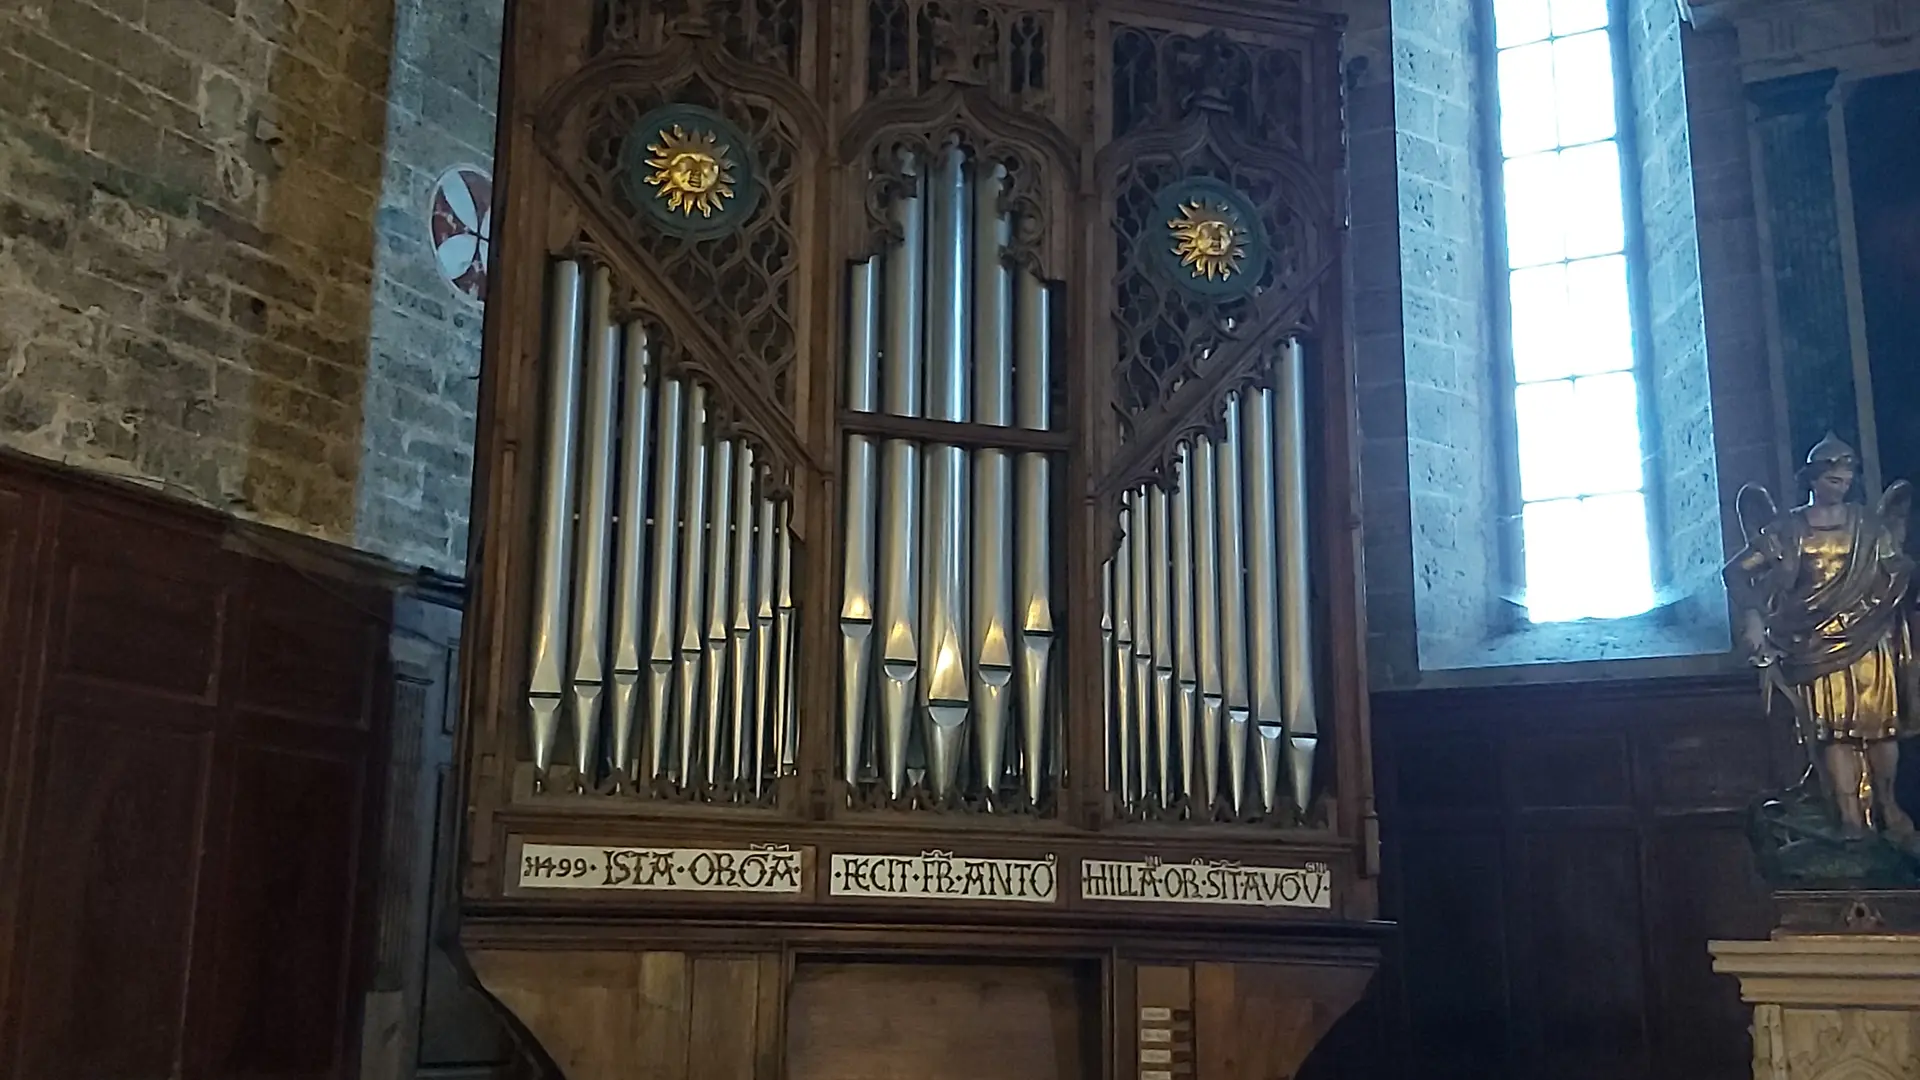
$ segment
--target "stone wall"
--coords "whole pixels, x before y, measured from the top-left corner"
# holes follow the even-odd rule
[[[0,445],[92,469],[134,476],[227,511],[453,571],[463,564],[467,467],[456,448],[471,441],[471,404],[426,407],[384,389],[398,376],[369,379],[369,356],[381,349],[380,373],[411,357],[433,372],[472,371],[477,353],[469,326],[440,335],[410,332],[419,321],[452,321],[450,289],[417,279],[399,288],[417,192],[395,193],[400,164],[433,157],[443,132],[470,142],[460,153],[485,165],[492,61],[473,60],[457,101],[427,87],[464,59],[437,56],[417,30],[419,0],[402,5],[398,58],[394,0],[0,0]],[[437,22],[463,24],[477,57],[498,46],[498,0],[433,5]],[[390,475],[395,453],[414,455],[422,480],[411,493],[382,488],[404,512],[367,511],[369,477]],[[461,12],[492,8],[490,19]]]

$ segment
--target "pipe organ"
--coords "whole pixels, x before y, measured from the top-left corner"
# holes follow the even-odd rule
[[[509,6],[465,691],[463,942],[478,978],[571,1080],[648,1070],[751,1076],[864,1075],[907,1053],[930,1074],[961,1069],[888,1040],[986,1015],[1011,1074],[1152,1079],[1290,1073],[1365,985],[1379,954],[1345,289],[1339,19],[1282,0],[550,0]],[[1248,1024],[1244,1017],[1291,1008],[1297,1024]]]

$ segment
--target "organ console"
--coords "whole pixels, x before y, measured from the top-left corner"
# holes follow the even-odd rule
[[[1368,982],[1380,944],[1358,572],[1353,383],[1348,349],[1339,19],[1309,4],[1245,0],[545,0],[509,3],[465,681],[463,945],[478,977],[560,1075],[783,1078],[920,1074],[1221,1080],[1289,1075]]]

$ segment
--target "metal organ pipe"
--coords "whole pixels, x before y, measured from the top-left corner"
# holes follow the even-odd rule
[[[730,786],[746,780],[753,760],[750,754],[752,738],[748,725],[754,620],[753,572],[755,508],[755,455],[751,447],[742,441],[737,450],[734,481],[730,601],[730,639],[727,646],[728,672],[728,748],[731,754],[723,778]]]
[[[1246,808],[1247,732],[1250,709],[1247,663],[1245,550],[1243,546],[1242,515],[1240,401],[1230,396],[1225,409],[1225,439],[1215,455],[1219,542],[1222,681],[1225,717],[1225,755],[1228,771],[1227,786],[1233,815],[1238,817]]]
[[[1163,488],[1156,486],[1147,489],[1150,587],[1151,644],[1154,710],[1152,726],[1153,754],[1156,770],[1156,793],[1163,808],[1172,804],[1177,796],[1172,758],[1173,733],[1172,726],[1176,692],[1175,670],[1172,645],[1174,616],[1172,611],[1169,512],[1167,496]]]
[[[1281,640],[1283,687],[1283,712],[1288,772],[1295,806],[1304,813],[1310,805],[1318,727],[1313,681],[1306,496],[1304,360],[1302,343],[1297,339],[1288,342],[1279,370],[1275,406],[1276,441],[1279,461],[1278,476]]]
[[[1305,453],[1304,363],[1301,342],[1289,341],[1277,367],[1274,388],[1241,390],[1226,398],[1221,438],[1199,437],[1177,448],[1172,489],[1132,489],[1121,494],[1121,540],[1116,557],[1104,566],[1102,636],[1108,784],[1126,810],[1140,810],[1142,799],[1168,810],[1184,792],[1189,817],[1211,821],[1223,807],[1233,820],[1257,815],[1284,822],[1310,807],[1318,726],[1314,693]]]
[[[695,786],[695,759],[705,712],[700,691],[700,661],[706,644],[702,620],[707,554],[704,540],[707,516],[709,465],[706,390],[695,382],[689,395],[683,452],[685,489],[681,534],[683,571],[679,587],[679,650],[675,674],[678,693],[674,716],[677,757],[673,777],[686,788]]]
[[[881,748],[883,779],[889,796],[897,800],[906,793],[909,732],[920,672],[918,552],[919,514],[919,447],[909,439],[889,438],[883,443],[878,509]],[[891,415],[915,417],[921,413],[921,278],[923,243],[920,208],[924,183],[917,162],[904,161],[914,192],[895,201],[892,216],[901,239],[885,253],[885,305],[882,368],[883,408]]]
[[[653,510],[649,645],[647,677],[647,770],[645,778],[649,784],[666,776],[680,776],[668,754],[673,702],[672,691],[678,648],[674,619],[677,592],[683,585],[677,568],[681,540],[678,533],[682,472],[684,423],[686,414],[683,383],[670,379],[662,381],[658,409],[658,433],[653,459],[655,500]]]
[[[611,533],[614,422],[620,331],[610,320],[611,276],[605,267],[595,268],[589,285],[586,330],[586,367],[581,406],[580,486],[576,527],[576,568],[571,647],[572,668],[570,690],[577,786],[589,785],[596,767],[600,716],[606,680],[608,561]]]
[[[1050,598],[1052,508],[1049,461],[1044,453],[1026,452],[1019,455],[1015,497],[1016,504],[1014,586],[1019,615],[1019,705],[1024,771],[1029,803],[1039,803],[1048,770],[1053,767],[1047,752],[1047,706],[1049,698],[1051,652],[1055,635]],[[1037,275],[1024,267],[1018,273],[1015,386],[1015,422],[1025,430],[1051,430],[1051,353],[1049,293]]]
[[[1006,740],[1014,677],[1012,541],[1008,515],[1012,486],[1012,463],[1005,451],[988,448],[973,453],[971,580],[974,741],[980,788],[990,797],[997,795],[1006,771]],[[973,412],[975,422],[1004,427],[1014,420],[1012,279],[1002,255],[1011,234],[1011,220],[999,210],[1004,166],[982,161],[975,166],[972,188],[972,298],[974,362]]]
[[[639,758],[632,741],[640,708],[640,686],[643,676],[642,647],[646,630],[643,607],[645,584],[641,570],[648,537],[647,527],[649,474],[647,455],[652,449],[652,420],[649,409],[652,386],[650,343],[645,324],[635,320],[624,328],[622,429],[620,436],[620,490],[613,590],[615,616],[613,661],[612,731],[610,757],[617,783],[631,782],[639,774]]]
[[[1197,602],[1195,625],[1195,649],[1198,657],[1199,727],[1197,738],[1200,750],[1201,817],[1210,818],[1220,796],[1220,766],[1225,718],[1220,613],[1223,598],[1218,571],[1218,493],[1215,468],[1216,448],[1211,438],[1202,438],[1193,447],[1188,484],[1192,499],[1195,591]]]
[[[1243,410],[1248,563],[1248,587],[1252,689],[1253,735],[1256,740],[1255,762],[1262,808],[1269,814],[1278,811],[1282,728],[1279,623],[1271,390],[1259,389],[1246,399]]]
[[[925,666],[919,691],[926,718],[924,738],[931,789],[936,798],[945,799],[956,785],[971,707],[967,638],[968,463],[965,449],[934,442],[926,448],[922,523],[922,641]],[[969,419],[969,328],[967,305],[970,201],[966,198],[964,151],[949,145],[929,183],[927,297],[929,315],[926,413],[931,420],[963,422]]]
[[[708,786],[718,785],[723,736],[724,705],[721,692],[727,675],[727,647],[730,635],[728,603],[732,574],[729,537],[735,483],[735,446],[731,440],[715,440],[712,449],[711,478],[711,510],[707,527],[707,575],[703,703],[705,710],[702,726],[704,777]]]
[[[544,780],[555,744],[564,689],[564,673],[570,605],[572,496],[575,464],[574,445],[578,415],[583,296],[581,266],[576,261],[556,261],[550,272],[548,317],[544,361],[548,374],[546,439],[533,633],[528,692],[531,751],[537,779]]]
[[[790,710],[792,601],[785,509],[769,500],[761,485],[766,465],[743,439],[713,437],[706,392],[699,384],[657,377],[656,353],[644,322],[613,323],[610,309],[615,287],[608,269],[562,259],[553,265],[547,352],[550,387],[529,694],[536,777],[544,779],[555,746],[560,702],[569,703],[577,786],[586,790],[600,764],[599,747],[608,743],[615,789],[659,795],[655,782],[669,779],[685,794],[722,800],[758,799],[767,774],[780,772],[774,749],[791,756],[796,738]]]
[[[1182,445],[1176,464],[1178,487],[1171,510],[1171,568],[1173,577],[1174,661],[1176,720],[1175,730],[1179,753],[1178,790],[1191,801],[1198,803],[1200,786],[1197,761],[1196,729],[1199,708],[1198,667],[1195,649],[1195,612],[1193,550],[1192,446]]]
[[[847,438],[842,487],[845,511],[843,588],[840,621],[843,660],[840,735],[843,775],[850,783],[862,777],[867,737],[866,713],[870,684],[875,614],[874,585],[876,447],[870,437],[854,433]],[[878,404],[879,382],[875,262],[871,258],[854,266],[850,276],[850,326],[846,396],[849,411],[873,413]]]

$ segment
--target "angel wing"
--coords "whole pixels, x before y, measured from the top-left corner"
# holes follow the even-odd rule
[[[1913,486],[1905,479],[1895,481],[1887,487],[1880,497],[1877,508],[1878,515],[1894,538],[1898,549],[1904,552],[1913,498]]]
[[[1744,484],[1736,496],[1735,504],[1744,538],[1749,546],[1755,544],[1763,528],[1777,518],[1779,511],[1774,498],[1764,486],[1754,483]]]

